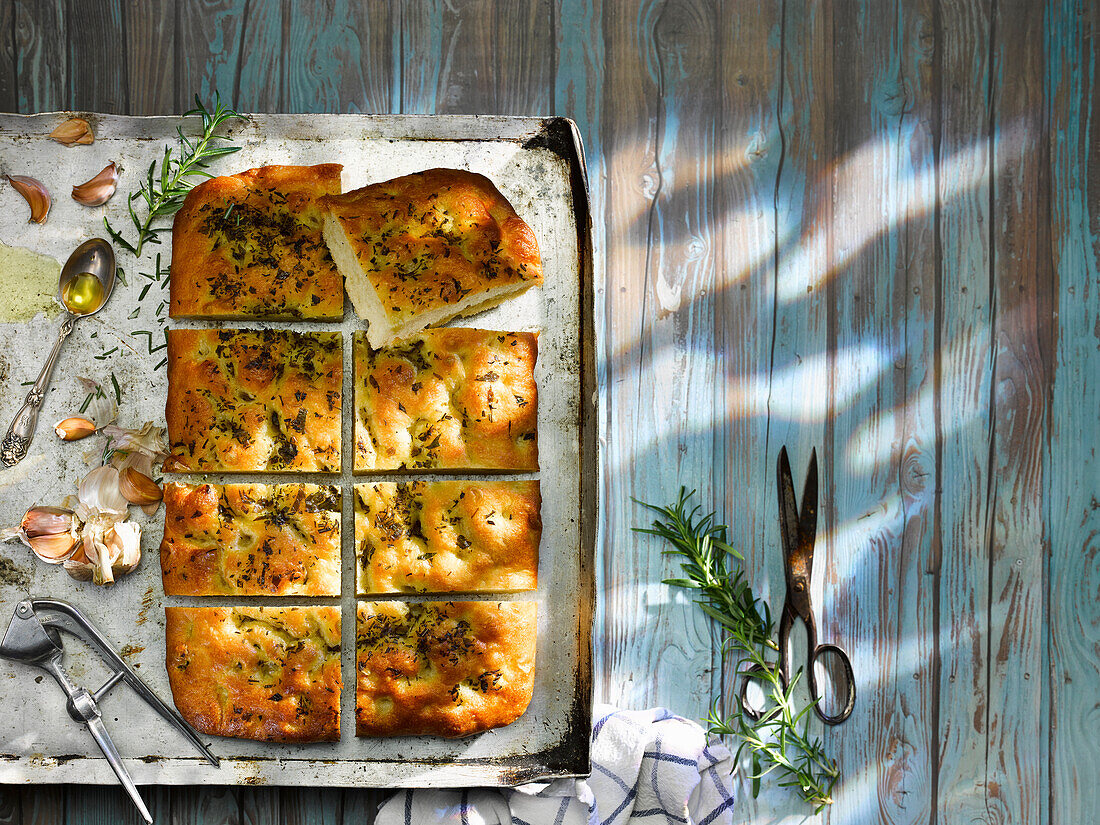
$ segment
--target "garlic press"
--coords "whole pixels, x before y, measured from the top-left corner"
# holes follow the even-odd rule
[[[127,683],[134,692],[188,739],[211,765],[218,766],[219,761],[200,740],[193,728],[172,708],[165,704],[117,653],[84,614],[68,602],[46,599],[28,599],[18,603],[0,645],[0,657],[38,667],[50,673],[67,695],[66,711],[73,720],[85,723],[113,770],[147,823],[153,821],[103,722],[98,702],[121,681]],[[64,651],[61,630],[87,643],[108,666],[113,674],[95,692],[74,684],[62,666]]]

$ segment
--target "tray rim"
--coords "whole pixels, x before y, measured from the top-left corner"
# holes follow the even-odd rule
[[[593,702],[593,633],[596,604],[595,559],[599,506],[597,417],[598,403],[596,368],[594,254],[589,182],[582,137],[576,123],[567,117],[461,114],[241,113],[248,121],[277,120],[310,131],[319,119],[361,123],[367,130],[364,139],[521,142],[524,148],[546,148],[568,163],[579,257],[580,391],[578,402],[580,519],[579,532],[579,575],[577,620],[578,656],[569,721],[569,731],[584,730],[584,736],[565,740],[542,752],[498,759],[339,760],[302,757],[222,757],[223,765],[244,767],[258,763],[298,763],[351,766],[366,776],[336,777],[325,786],[394,788],[495,786],[506,787],[561,778],[582,778],[591,774],[590,736]],[[98,125],[124,121],[131,130],[126,140],[169,140],[182,119],[180,115],[125,115],[77,110],[59,110],[32,114],[0,112],[0,135],[25,135],[25,130],[12,125],[75,116],[85,117],[100,131]],[[58,780],[41,774],[50,764],[61,765],[70,757],[35,756],[36,769],[20,777],[21,757],[0,753],[0,784],[58,784]],[[253,784],[290,787],[314,784],[314,777],[281,773],[276,779],[254,783],[246,778],[230,787]],[[400,766],[404,772],[420,766],[424,770],[390,781],[371,781],[369,774]],[[106,771],[91,770],[81,784],[114,784],[116,778]],[[163,776],[149,784],[169,786],[192,784]],[[187,754],[171,757],[174,762],[202,761]],[[81,758],[83,764],[106,761],[100,757]],[[141,134],[132,134],[134,124],[146,127]],[[223,786],[218,780],[204,784]],[[160,125],[172,126],[167,133]],[[114,138],[96,137],[105,142]]]

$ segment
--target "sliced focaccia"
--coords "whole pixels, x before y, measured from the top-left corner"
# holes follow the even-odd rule
[[[382,602],[361,602],[358,607],[356,728],[358,736],[430,735],[460,737],[512,723],[526,711],[533,693],[537,604],[533,602]]]
[[[174,220],[170,292],[170,316],[196,318],[341,319],[344,305],[343,281],[322,238],[322,213],[317,199],[341,192],[341,165],[323,164],[314,166],[266,166],[231,176],[210,178],[191,190]]]
[[[171,453],[168,468],[177,471],[293,471],[340,472],[342,349],[340,333],[303,333],[268,330],[200,330],[178,329],[167,331],[168,390],[166,416]]]
[[[541,531],[541,500],[538,481],[443,481],[360,484],[355,487],[355,526],[358,593],[363,594],[411,592],[510,592],[536,589]]]
[[[534,373],[538,340],[537,333],[492,331],[464,328],[426,329],[406,341],[378,350],[371,349],[360,332],[355,335],[355,472],[462,469],[531,471],[538,469],[537,422],[537,394]]]
[[[543,281],[541,259],[534,233],[487,177],[463,170],[431,169],[320,200],[325,213],[324,238],[345,280],[346,290],[361,319],[367,322],[370,345],[378,348],[429,326],[488,308]]]
[[[165,595],[209,596],[214,595],[283,596],[288,595],[339,596],[341,586],[340,531],[341,505],[338,487],[309,484],[189,484],[173,482],[164,485],[165,527],[160,553]]]
[[[200,732],[214,735],[278,742],[336,741],[340,734],[340,644],[341,624],[339,607],[167,607],[166,612],[166,664],[175,705],[185,719]]]

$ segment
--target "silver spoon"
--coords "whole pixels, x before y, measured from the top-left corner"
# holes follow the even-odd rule
[[[0,446],[0,463],[10,468],[25,458],[36,427],[38,415],[55,365],[65,340],[73,330],[76,320],[96,313],[106,304],[114,285],[116,271],[114,249],[105,239],[94,238],[80,245],[70,256],[62,268],[59,280],[58,297],[65,311],[58,337],[36,381],[28,393],[23,405],[17,413]]]

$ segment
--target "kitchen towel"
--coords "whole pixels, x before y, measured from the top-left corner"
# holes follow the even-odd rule
[[[732,823],[734,796],[730,779],[732,756],[719,742],[709,742],[705,732],[698,724],[660,708],[642,711],[620,711],[608,706],[596,707],[592,732],[592,773],[590,779],[562,779],[509,789],[413,790],[400,791],[381,805],[375,825],[566,825],[652,825],[675,822],[690,825],[728,825]]]

